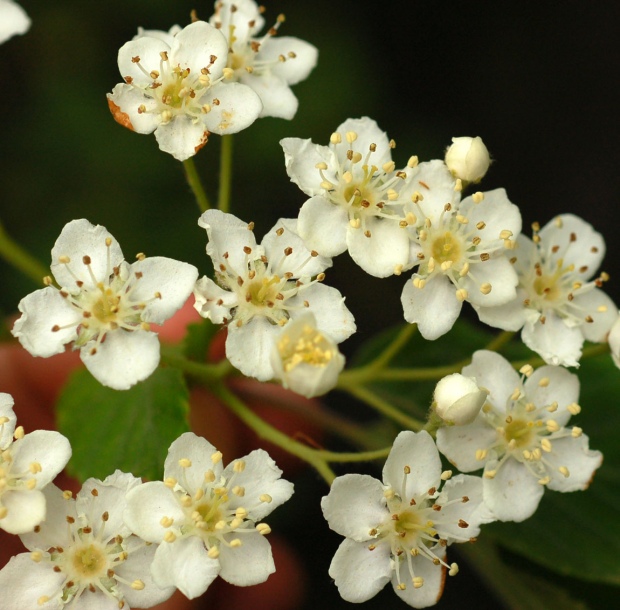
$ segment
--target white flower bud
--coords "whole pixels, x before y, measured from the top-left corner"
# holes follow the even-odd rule
[[[614,362],[619,369],[620,367],[620,315],[616,320],[611,329],[608,336],[608,340],[611,353]]]
[[[463,425],[470,423],[475,419],[486,400],[488,392],[478,386],[473,378],[456,373],[445,377],[438,382],[434,394],[434,407],[438,416],[448,424]]]
[[[334,388],[345,363],[344,357],[339,351],[336,343],[317,329],[314,314],[308,313],[293,321],[289,321],[283,328],[276,340],[271,355],[271,363],[274,371],[275,377],[281,381],[283,386],[297,393],[309,398],[324,394]]]
[[[452,139],[452,145],[447,148],[445,158],[445,163],[454,177],[460,179],[465,182],[470,182],[477,183],[482,179],[488,170],[491,162],[489,153],[485,145],[480,137],[458,137]]]

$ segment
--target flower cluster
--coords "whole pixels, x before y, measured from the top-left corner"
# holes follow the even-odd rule
[[[296,218],[280,218],[259,244],[249,223],[228,212],[229,146],[223,146],[219,209],[210,208],[207,197],[197,196],[213,274],[201,276],[193,264],[141,254],[130,264],[107,228],[79,218],[66,224],[51,251],[51,272],[40,289],[22,299],[12,333],[32,356],[47,358],[74,348],[95,379],[112,390],[127,390],[150,377],[160,364],[160,343],[153,326],[166,322],[194,295],[194,308],[206,321],[186,342],[164,354],[163,362],[194,383],[210,383],[214,400],[221,400],[259,435],[316,467],[330,487],[320,505],[329,527],[344,538],[328,568],[342,598],[353,603],[368,601],[390,581],[397,596],[414,609],[435,605],[442,593],[446,574],[454,577],[460,568],[448,556],[452,543],[475,542],[484,523],[526,520],[535,513],[545,491],[572,492],[586,489],[603,459],[579,426],[568,423],[579,412],[580,379],[565,367],[579,367],[586,341],[602,344],[620,369],[620,317],[617,305],[601,290],[609,275],[598,271],[605,252],[604,238],[586,221],[568,212],[523,236],[521,214],[504,189],[464,193],[484,178],[492,159],[481,137],[454,137],[443,158],[420,162],[413,154],[399,166],[393,157],[395,142],[368,116],[343,121],[322,145],[295,136],[281,139],[285,171],[306,197]],[[162,481],[146,481],[119,470],[104,480],[88,478],[76,497],[51,483],[71,458],[70,442],[58,432],[40,430],[27,434],[17,424],[11,396],[0,393],[0,529],[19,536],[29,552],[18,555],[0,570],[3,608],[79,609],[146,608],[165,602],[178,588],[189,600],[202,595],[217,577],[241,587],[263,583],[276,570],[264,518],[293,495],[293,486],[263,449],[224,465],[222,453],[204,438],[187,431],[169,445]],[[106,97],[114,119],[132,131],[154,134],[161,150],[185,163],[207,143],[211,134],[232,135],[262,117],[294,118],[299,103],[290,87],[306,78],[317,63],[318,50],[308,42],[279,35],[283,15],[264,33],[263,9],[252,0],[217,0],[211,19],[164,31],[142,29],[118,51],[118,65],[123,81]],[[290,438],[264,421],[238,398],[225,377],[240,373],[259,382],[274,381],[306,397],[320,396],[335,388],[346,391],[408,429],[398,432],[391,448],[376,449],[376,436],[332,413],[317,414],[324,427],[373,450],[359,454],[324,451],[315,439]],[[409,273],[400,298],[406,325],[371,361],[348,372],[339,345],[357,331],[356,323],[341,291],[325,284],[326,271],[345,250],[362,270],[377,279]],[[482,323],[507,332],[463,362],[420,371],[386,369],[417,328],[424,339],[434,342],[452,329],[467,301]],[[369,383],[411,379],[437,380],[426,422],[418,420],[371,389]],[[12,0],[0,0],[0,43],[30,27],[26,14]],[[519,330],[523,343],[546,363],[540,367],[512,363],[494,351]],[[210,323],[226,326],[225,356],[233,368],[199,361],[197,343],[203,357],[211,347]],[[335,475],[330,462],[365,462],[387,456],[381,480],[366,474]],[[186,405],[187,387],[162,397]],[[195,194],[194,165],[184,165]],[[443,458],[461,472],[442,469]]]
[[[204,439],[188,433],[177,439],[169,449],[163,483],[145,483],[130,474],[117,471],[104,480],[87,479],[77,497],[49,483],[65,464],[70,454],[69,442],[56,432],[32,433],[11,444],[6,439],[15,422],[8,399],[2,394],[0,404],[0,431],[2,435],[2,471],[9,488],[2,490],[2,516],[0,523],[7,531],[18,534],[29,552],[16,555],[0,571],[4,609],[13,610],[28,608],[90,608],[98,610],[114,607],[148,608],[167,600],[178,587],[189,599],[201,595],[219,573],[228,582],[244,586],[263,582],[275,569],[267,536],[271,530],[266,523],[257,523],[292,496],[293,484],[280,478],[281,472],[265,451],[259,450],[225,468],[221,464],[222,454]],[[11,466],[26,464],[33,456],[40,457],[45,450],[49,458],[30,462],[30,479],[12,472]]]

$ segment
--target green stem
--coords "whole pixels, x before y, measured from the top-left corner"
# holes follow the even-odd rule
[[[363,385],[359,385],[343,386],[339,386],[339,389],[346,391],[371,407],[377,411],[408,429],[418,431],[423,428],[424,423],[414,418],[407,415],[373,392]]]
[[[368,370],[381,370],[385,368],[397,354],[402,349],[417,330],[417,325],[406,323],[397,334],[393,341],[385,348],[383,352],[368,365],[364,368]]]
[[[197,171],[193,157],[191,157],[183,161],[184,170],[187,182],[191,189],[195,197],[198,207],[202,213],[211,208],[210,203]]]
[[[167,349],[162,345],[161,361],[165,364],[179,369],[189,376],[205,384],[209,385],[214,382],[217,382],[229,375],[234,370],[229,361],[225,359],[216,364],[211,365],[203,363],[195,362],[179,355],[174,349]]]
[[[489,342],[485,348],[486,350],[499,352],[503,346],[511,340],[515,334],[515,332],[509,331],[503,331],[499,335]]]
[[[230,204],[232,169],[233,135],[225,135],[221,137],[220,162],[219,193],[218,194],[218,208],[223,212],[229,212]]]
[[[41,286],[43,277],[49,274],[49,269],[45,267],[7,234],[2,224],[0,222],[0,255],[4,260],[29,277]]]
[[[297,456],[311,465],[317,470],[330,486],[335,477],[335,475],[324,458],[320,456],[319,452],[292,439],[266,422],[251,410],[221,383],[210,387],[211,391],[223,401],[242,421],[256,432],[259,437],[269,441],[293,455]]]

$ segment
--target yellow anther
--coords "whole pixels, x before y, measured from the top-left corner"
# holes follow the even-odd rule
[[[484,195],[482,192],[478,191],[479,192],[475,192],[472,196],[472,200],[473,200],[475,204],[477,204],[481,203],[484,199]]]
[[[188,458],[180,458],[178,462],[181,467],[183,468],[187,468],[191,467],[192,463]]]
[[[171,531],[169,530],[164,534],[163,539],[165,542],[169,543],[173,543],[177,538],[175,534]]]
[[[215,451],[211,456],[211,460],[214,465],[218,463],[222,460],[223,455],[222,454],[220,451]]]

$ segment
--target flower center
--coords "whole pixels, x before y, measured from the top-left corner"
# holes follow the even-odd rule
[[[506,425],[505,430],[505,438],[508,443],[514,441],[513,445],[517,448],[521,448],[529,446],[532,442],[535,434],[532,428],[532,423],[524,419],[515,419]]]
[[[167,105],[177,109],[182,107],[187,96],[193,97],[193,91],[190,87],[186,85],[186,80],[190,73],[189,69],[182,70],[177,65],[170,73],[162,93],[162,102]]]
[[[93,544],[76,549],[72,561],[72,566],[79,577],[84,578],[97,578],[102,574],[107,566],[107,562],[105,554],[99,545]]]
[[[408,509],[392,516],[394,532],[401,538],[402,542],[413,547],[416,543],[420,534],[424,532],[433,537],[435,533],[429,525],[427,521],[423,519],[421,512],[416,510]]]
[[[449,231],[439,235],[433,240],[431,250],[432,256],[439,264],[447,261],[456,262],[460,260],[462,252],[461,242]]]
[[[287,335],[280,339],[277,346],[283,363],[284,370],[288,372],[303,363],[318,367],[324,367],[332,360],[334,353],[325,337],[320,332],[309,325],[305,325],[302,331],[302,335],[295,342]]]

